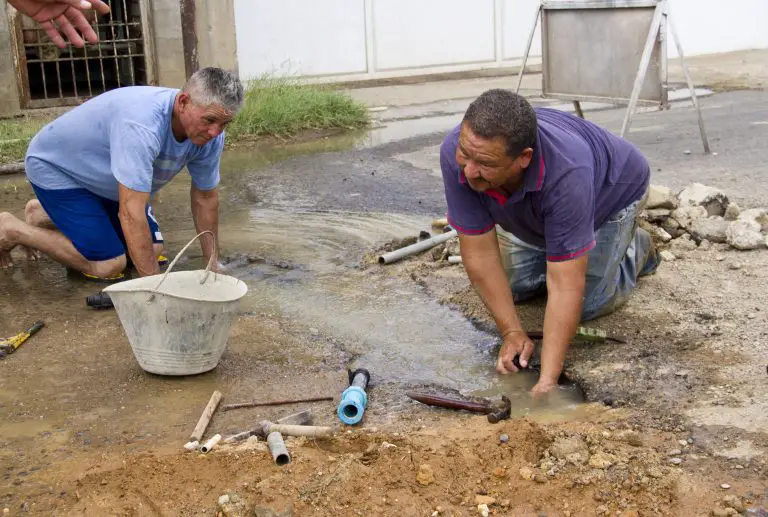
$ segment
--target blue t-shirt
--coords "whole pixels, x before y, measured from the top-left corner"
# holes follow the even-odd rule
[[[633,202],[642,198],[648,186],[651,173],[647,160],[633,144],[588,121],[561,111],[536,107],[538,128],[532,161],[525,171],[521,187],[509,197],[494,189],[479,194],[470,187],[456,159],[460,124],[446,137],[441,147],[440,159],[450,224],[460,233],[481,234],[490,231],[497,224],[526,243],[546,250],[548,261],[572,260],[595,247],[595,233],[608,219]]]
[[[119,88],[100,95],[71,110],[45,126],[31,141],[27,153],[27,161],[38,160],[48,166],[32,163],[27,168],[28,179],[39,187],[52,190],[84,188],[101,197],[118,201],[118,183],[136,191],[153,193],[161,188],[186,166],[192,178],[193,185],[200,190],[210,190],[218,186],[220,157],[224,144],[224,133],[200,147],[187,140],[179,143],[174,137],[171,126],[174,102],[179,89],[140,86]]]

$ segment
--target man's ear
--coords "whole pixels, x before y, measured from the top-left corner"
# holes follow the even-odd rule
[[[177,98],[177,101],[180,108],[184,109],[185,108],[189,105],[191,100],[189,94],[185,92],[180,92]]]
[[[519,157],[521,166],[523,169],[527,168],[530,164],[532,160],[533,152],[533,148],[525,148],[521,153]]]

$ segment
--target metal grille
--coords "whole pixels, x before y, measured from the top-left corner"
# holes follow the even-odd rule
[[[20,78],[23,108],[50,107],[77,104],[89,98],[109,90],[123,86],[148,84],[148,58],[144,39],[146,34],[142,26],[142,8],[140,0],[108,0],[112,12],[108,15],[99,17],[92,26],[100,38],[97,44],[87,44],[82,50],[71,45],[62,50],[52,44],[45,32],[25,17],[19,17]]]

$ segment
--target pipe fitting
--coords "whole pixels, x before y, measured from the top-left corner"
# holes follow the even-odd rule
[[[360,422],[367,404],[368,398],[365,390],[370,379],[370,375],[368,371],[364,369],[359,369],[350,373],[350,386],[342,392],[341,400],[337,412],[338,416],[342,422],[348,425],[353,425]]]
[[[222,437],[220,434],[216,434],[200,447],[200,453],[207,453],[211,451],[218,444]]]

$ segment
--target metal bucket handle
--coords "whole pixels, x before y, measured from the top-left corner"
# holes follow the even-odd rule
[[[177,262],[185,252],[198,238],[207,233],[211,235],[214,239],[214,248],[204,273],[200,282],[200,284],[204,284],[208,277],[212,266],[217,255],[216,239],[212,231],[206,230],[198,234],[189,241],[176,256],[169,266],[156,286],[152,290],[157,293],[160,286],[171,272]]]

